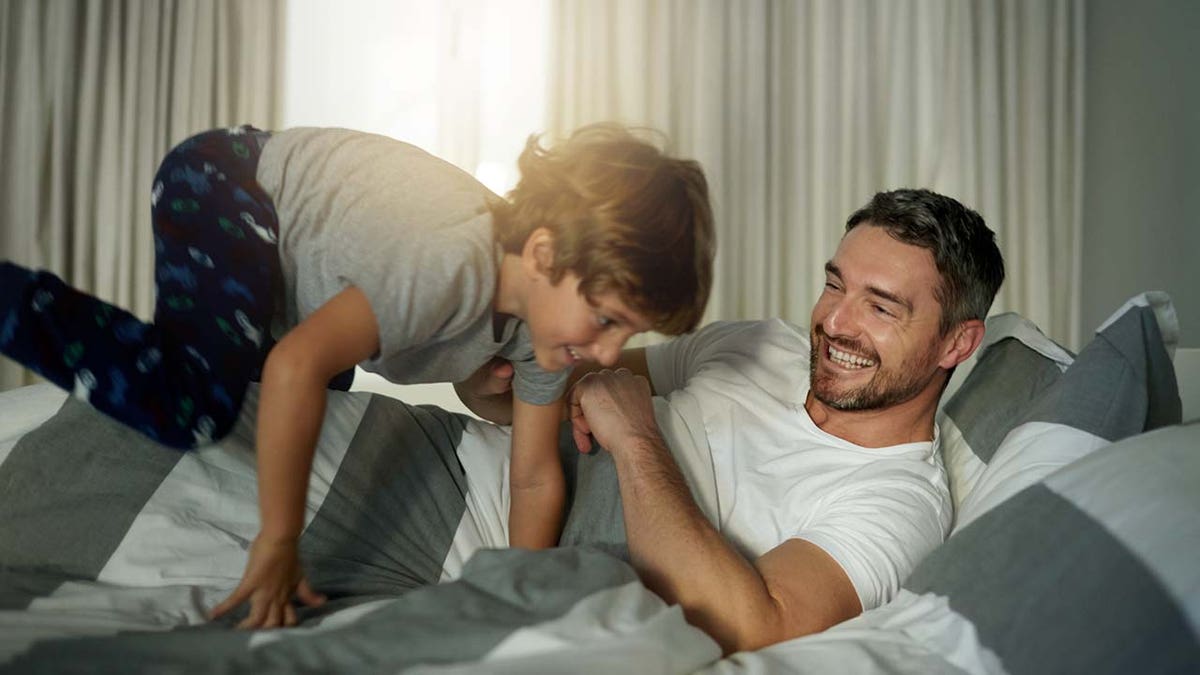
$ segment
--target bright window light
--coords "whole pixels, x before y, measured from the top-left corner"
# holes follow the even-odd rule
[[[467,170],[496,193],[508,192],[517,180],[515,161],[528,136],[544,129],[548,15],[548,0],[446,0],[442,2],[407,0],[288,0],[285,44],[283,126],[340,126],[390,136],[419,146]]]

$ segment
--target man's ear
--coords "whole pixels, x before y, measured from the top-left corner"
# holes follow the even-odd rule
[[[957,325],[946,339],[943,354],[938,366],[948,370],[968,359],[980,345],[984,336],[985,328],[984,321],[977,319],[970,319]]]
[[[553,264],[555,251],[554,246],[554,235],[548,228],[538,227],[529,234],[522,249],[522,264],[527,273],[533,276],[548,276]]]

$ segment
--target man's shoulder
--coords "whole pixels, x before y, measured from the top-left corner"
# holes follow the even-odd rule
[[[761,367],[769,369],[795,369],[799,358],[807,359],[810,343],[806,330],[781,319],[775,318],[763,320],[716,322],[704,328],[697,339],[703,348],[695,351],[696,357],[706,362],[717,362],[733,364],[739,367]],[[802,365],[807,371],[807,362]]]
[[[805,331],[781,319],[747,321],[722,321],[714,322],[679,340],[665,351],[647,357],[654,373],[656,364],[670,363],[681,377],[662,379],[680,386],[686,381],[699,388],[730,396],[734,388],[742,394],[760,390],[780,399],[790,401],[807,389],[809,348],[809,340]],[[661,380],[655,378],[656,388]]]
[[[716,321],[706,325],[695,334],[697,340],[711,344],[727,344],[731,346],[744,346],[753,348],[762,345],[775,345],[790,349],[800,347],[807,351],[809,340],[807,330],[780,318],[757,320]]]

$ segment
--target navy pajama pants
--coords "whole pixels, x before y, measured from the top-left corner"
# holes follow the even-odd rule
[[[259,157],[269,134],[249,127],[206,131],[179,144],[163,159],[153,183],[152,200],[157,298],[152,323],[144,323],[128,312],[72,288],[48,272],[31,270],[3,261],[0,268],[0,351],[119,421],[166,445],[185,450],[225,436],[236,421],[248,383],[257,379],[271,343],[270,325],[281,281],[277,249],[278,220],[273,203],[254,178]],[[334,385],[348,386],[347,377]]]

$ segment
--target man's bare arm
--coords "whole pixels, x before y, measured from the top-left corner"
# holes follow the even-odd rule
[[[632,562],[646,584],[668,602],[681,604],[689,621],[711,635],[727,654],[756,648],[826,628],[861,613],[861,606],[852,584],[840,566],[819,547],[799,539],[788,540],[752,562],[742,557],[715,529],[700,510],[654,422],[648,382],[627,372],[600,372],[581,381],[572,396],[572,418],[581,434],[590,432],[611,453],[616,464]]]

